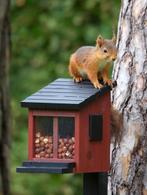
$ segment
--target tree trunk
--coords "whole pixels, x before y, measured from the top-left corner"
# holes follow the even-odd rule
[[[0,170],[2,186],[2,193],[5,195],[9,195],[10,193],[10,184],[9,163],[10,155],[9,157],[10,141],[10,111],[9,90],[9,86],[8,73],[9,69],[10,49],[10,30],[9,17],[10,1],[8,0],[0,0]]]
[[[111,186],[113,195],[147,195],[147,126],[147,0],[122,0],[122,4],[120,13],[118,31],[118,40],[117,44],[118,48],[118,57],[114,67],[113,75],[113,79],[117,81],[117,87],[113,90],[112,95],[112,102],[115,108],[116,108],[122,113],[123,119],[123,129],[120,130],[123,131],[123,134],[120,141],[114,146],[112,154]]]

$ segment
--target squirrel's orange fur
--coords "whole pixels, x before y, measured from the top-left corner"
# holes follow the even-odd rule
[[[78,82],[82,81],[85,77],[89,79],[94,86],[95,88],[99,88],[99,90],[102,86],[102,84],[100,84],[98,79],[102,78],[104,83],[105,84],[112,85],[112,81],[109,78],[109,71],[111,67],[111,62],[115,60],[117,54],[117,50],[115,46],[115,40],[114,36],[111,40],[105,39],[101,36],[98,36],[95,47],[91,46],[84,46],[80,48],[74,53],[70,56],[69,71],[70,75],[73,77],[76,82]]]

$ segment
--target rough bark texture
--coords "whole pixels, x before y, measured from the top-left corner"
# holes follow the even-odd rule
[[[5,195],[9,195],[10,193],[10,184],[9,163],[10,155],[9,157],[10,139],[10,115],[9,94],[9,88],[8,71],[9,67],[10,51],[10,30],[9,17],[9,13],[10,1],[8,0],[0,0],[0,172],[1,178],[0,178],[2,189],[2,193]]]
[[[118,109],[122,113],[123,117],[123,129],[120,130],[124,132],[120,142],[115,145],[112,154],[111,188],[114,195],[147,195],[147,125],[147,0],[122,0],[122,4],[120,14],[118,30],[118,57],[114,67],[113,75],[113,79],[117,81],[117,86],[114,90],[112,94],[112,100],[114,107]]]

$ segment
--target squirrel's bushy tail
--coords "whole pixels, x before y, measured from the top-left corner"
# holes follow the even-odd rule
[[[112,141],[119,142],[121,138],[122,134],[122,130],[123,124],[122,114],[117,110],[111,106],[111,137]]]

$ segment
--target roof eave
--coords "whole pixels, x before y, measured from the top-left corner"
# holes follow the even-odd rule
[[[97,97],[101,96],[105,93],[111,91],[111,87],[109,86],[104,86],[104,87],[89,98],[85,99],[86,100],[78,104],[65,104],[61,103],[63,104],[57,103],[49,103],[33,102],[29,102],[26,100],[25,100],[21,102],[21,106],[24,107],[31,109],[39,109],[43,110],[41,109],[48,110],[46,109],[55,110],[79,110],[88,103],[92,101]]]

